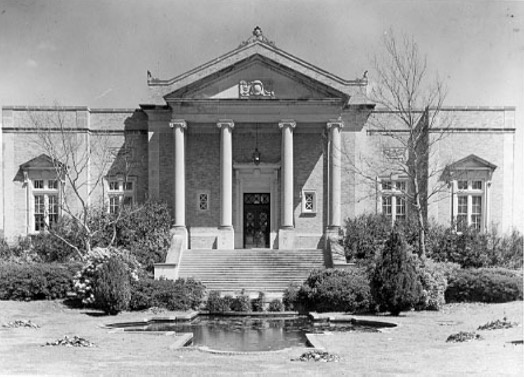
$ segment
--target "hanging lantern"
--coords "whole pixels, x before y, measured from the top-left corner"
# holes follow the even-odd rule
[[[259,165],[261,160],[261,154],[258,150],[258,123],[256,126],[256,133],[255,146],[255,150],[252,155],[252,159],[254,164],[257,165]]]
[[[255,165],[259,165],[261,160],[261,154],[258,150],[258,148],[255,148],[255,150],[252,155],[253,162]]]

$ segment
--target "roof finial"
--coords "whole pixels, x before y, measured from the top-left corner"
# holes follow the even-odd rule
[[[258,26],[257,25],[253,31],[253,36],[257,37],[255,38],[260,38],[263,34],[261,28]]]
[[[252,43],[259,42],[257,41],[273,46],[275,45],[273,41],[271,41],[266,37],[264,35],[261,28],[257,25],[252,32],[252,36],[245,41],[242,42],[239,47],[242,47]]]

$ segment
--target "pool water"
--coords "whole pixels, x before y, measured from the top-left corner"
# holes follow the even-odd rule
[[[153,323],[143,327],[130,329],[146,331],[173,331],[179,333],[189,332],[193,333],[193,346],[206,347],[210,349],[226,351],[269,351],[298,346],[305,346],[307,342],[306,333],[322,333],[326,331],[341,331],[378,332],[377,328],[360,326],[347,323],[314,323],[306,317],[286,318],[225,317],[200,316],[191,323]]]

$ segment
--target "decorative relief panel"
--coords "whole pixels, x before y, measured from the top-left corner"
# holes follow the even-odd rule
[[[274,91],[269,91],[264,88],[264,85],[261,80],[256,80],[248,82],[242,79],[239,84],[239,94],[241,98],[258,98],[262,97],[275,98]]]

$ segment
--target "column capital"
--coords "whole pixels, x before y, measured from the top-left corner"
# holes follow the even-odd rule
[[[296,126],[296,122],[293,120],[289,120],[289,119],[287,120],[281,120],[278,125],[280,129],[284,129],[285,127],[289,127],[292,129],[294,129]]]
[[[217,126],[220,130],[223,127],[228,127],[232,129],[234,128],[234,121],[229,119],[222,119],[217,121]]]
[[[187,128],[187,124],[185,120],[181,119],[172,119],[169,124],[169,126],[173,129],[180,128],[185,129]]]
[[[332,119],[327,122],[327,130],[329,130],[334,127],[337,127],[341,129],[344,127],[344,123],[342,120],[336,119]]]

